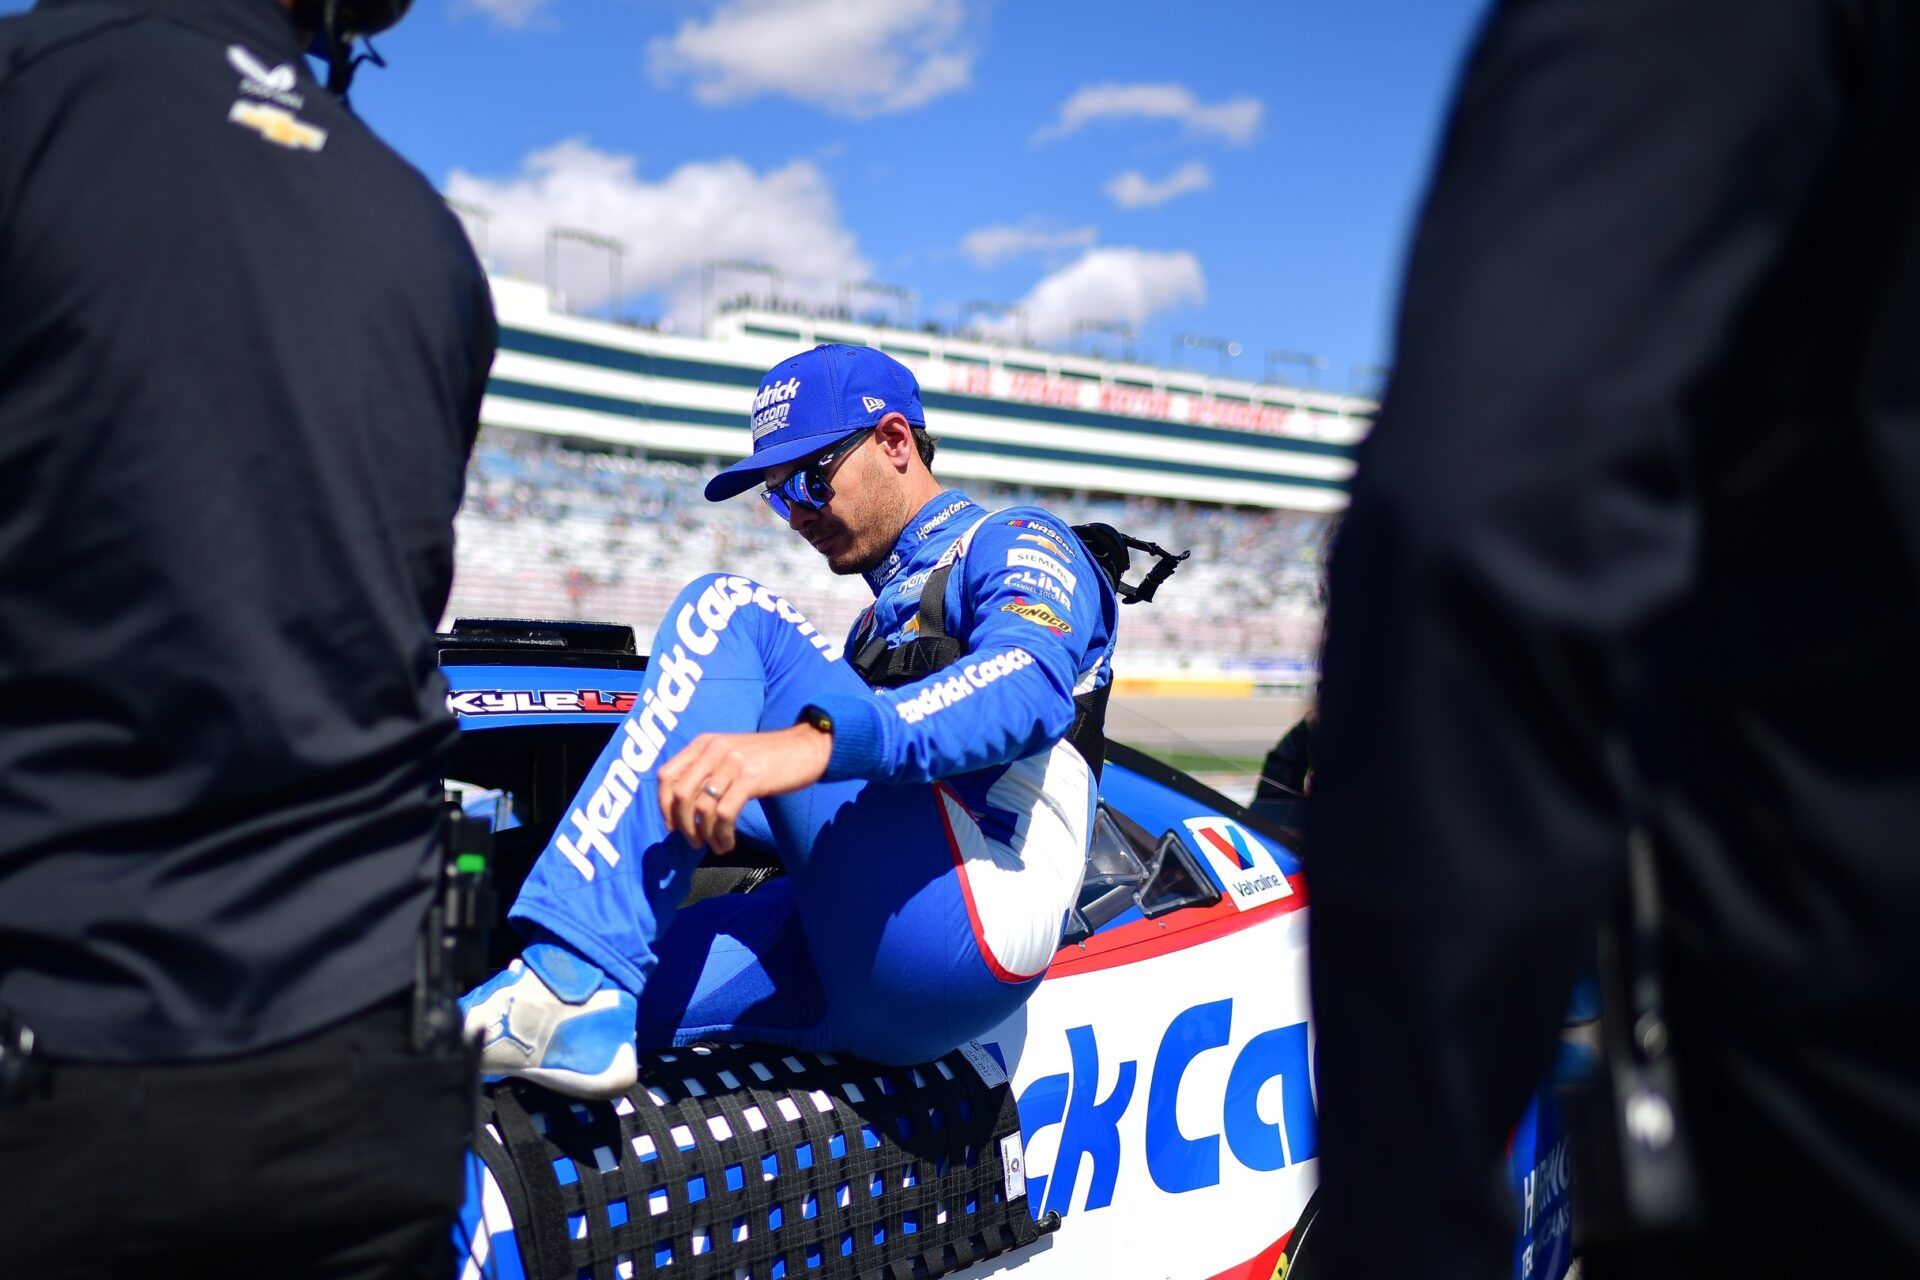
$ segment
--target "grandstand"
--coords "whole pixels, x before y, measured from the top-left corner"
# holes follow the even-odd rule
[[[858,341],[887,348],[914,368],[924,387],[930,426],[943,441],[935,472],[990,507],[1040,501],[1071,521],[1099,520],[1193,556],[1155,604],[1125,610],[1115,670],[1123,688],[1235,692],[1296,689],[1311,680],[1319,631],[1322,546],[1351,468],[1352,445],[1371,420],[1369,402],[898,330],[819,322],[784,312],[737,311],[718,317],[706,339],[653,333],[557,313],[530,285],[495,280],[503,335],[458,527],[457,571],[449,614],[592,618],[631,623],[646,637],[686,578],[713,568],[744,572],[775,584],[830,633],[842,632],[871,597],[859,578],[838,578],[760,502],[706,503],[700,493],[706,476],[745,451],[747,403],[764,368],[814,341]]]

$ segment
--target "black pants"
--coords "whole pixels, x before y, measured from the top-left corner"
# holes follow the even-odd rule
[[[407,1004],[396,1000],[291,1044],[242,1058],[163,1065],[51,1063],[47,1094],[0,1108],[0,1271],[13,1278],[191,1275],[209,1280],[221,1277],[452,1277],[451,1227],[463,1194],[462,1157],[472,1112],[472,1068],[461,1058],[417,1055],[409,1049]]]

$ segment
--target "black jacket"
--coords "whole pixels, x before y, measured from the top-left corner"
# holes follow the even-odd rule
[[[1313,770],[1313,718],[1309,715],[1301,718],[1281,737],[1263,760],[1254,796],[1255,803],[1266,801],[1281,802],[1296,801],[1307,793],[1308,779]]]
[[[1465,73],[1409,263],[1392,385],[1361,465],[1331,575],[1331,620],[1310,820],[1316,850],[1313,961],[1326,1215],[1318,1238],[1339,1275],[1487,1276],[1511,1271],[1512,1210],[1494,1172],[1527,1095],[1545,1076],[1570,981],[1619,882],[1630,817],[1649,828],[1673,915],[1667,950],[1674,1049],[1699,1146],[1718,1274],[1759,1276],[1818,1257],[1836,1275],[1920,1272],[1920,1039],[1904,1034],[1920,984],[1920,15],[1903,0],[1517,0],[1495,9]]]
[[[368,1006],[404,987],[428,893],[436,755],[454,734],[430,640],[451,583],[452,525],[496,334],[486,282],[460,229],[428,183],[314,82],[291,18],[272,0],[44,0],[33,13],[0,21],[0,991],[53,1055],[101,1059],[205,1056],[271,1045]]]

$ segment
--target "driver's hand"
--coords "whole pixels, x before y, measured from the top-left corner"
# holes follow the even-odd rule
[[[696,850],[711,846],[716,853],[727,854],[734,848],[737,817],[747,801],[801,790],[822,778],[831,755],[832,735],[805,723],[780,730],[740,734],[701,734],[660,768],[656,776],[660,811],[670,830],[681,833]]]

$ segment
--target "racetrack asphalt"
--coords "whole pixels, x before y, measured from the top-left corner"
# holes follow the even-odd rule
[[[1258,762],[1310,705],[1304,697],[1217,698],[1115,697],[1107,708],[1106,736],[1157,756],[1180,752],[1179,763],[1203,782],[1240,803],[1249,801],[1255,788]],[[1220,767],[1212,770],[1198,757],[1221,756]]]
[[[1157,749],[1177,749],[1190,752],[1215,754],[1235,759],[1264,755],[1307,709],[1307,699],[1287,697],[1227,698],[1115,697],[1107,710],[1106,736],[1153,753]]]

